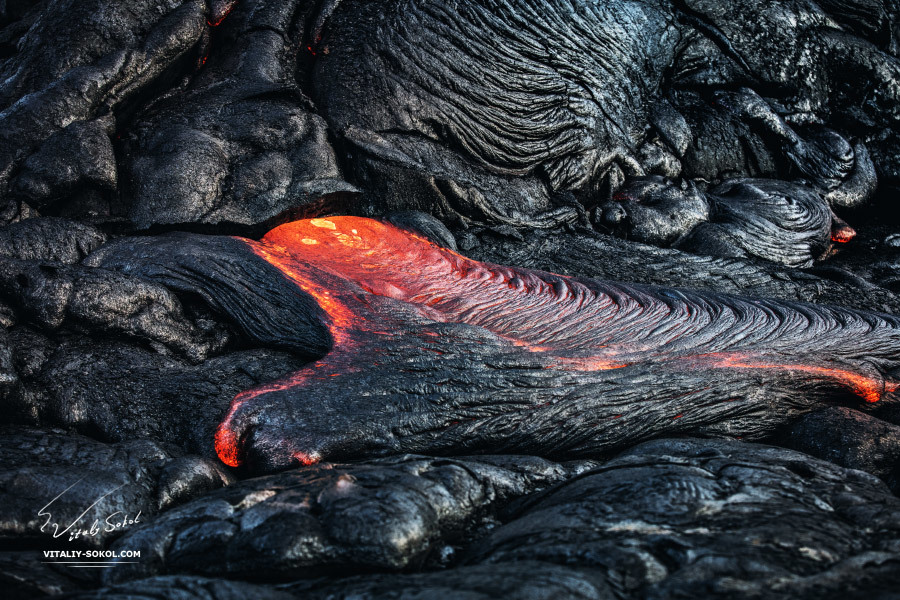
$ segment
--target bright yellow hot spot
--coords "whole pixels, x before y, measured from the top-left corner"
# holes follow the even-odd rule
[[[319,243],[317,240],[309,238],[304,238],[300,240],[303,244],[310,245],[315,245]]]
[[[324,228],[333,230],[337,229],[335,223],[329,220],[325,219],[310,219],[310,224],[316,227]]]

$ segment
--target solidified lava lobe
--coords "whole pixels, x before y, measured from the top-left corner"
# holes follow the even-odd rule
[[[206,23],[211,27],[218,27],[232,11],[237,3],[237,0],[225,0],[213,3],[213,11]]]
[[[316,406],[306,406],[305,392],[329,378],[373,368],[371,347],[390,348],[415,335],[430,323],[459,323],[486,329],[506,344],[511,352],[543,361],[544,368],[562,377],[620,372],[622,390],[631,385],[630,370],[661,368],[710,374],[710,379],[760,377],[752,372],[768,372],[787,381],[812,382],[846,390],[871,403],[898,388],[894,381],[886,381],[883,373],[895,367],[898,356],[898,324],[890,317],[829,308],[600,282],[477,262],[388,223],[357,217],[329,217],[292,222],[273,229],[259,242],[244,240],[251,252],[273,267],[320,306],[334,343],[331,353],[319,362],[281,380],[238,394],[216,435],[216,450],[225,464],[240,466],[249,415],[273,399],[315,412]],[[324,457],[316,448],[297,447],[287,439],[266,441],[265,448],[288,455],[294,463],[311,464]],[[652,402],[653,390],[628,390],[630,399]],[[439,367],[445,350],[431,348]],[[635,376],[633,385],[646,387],[646,382]],[[453,350],[453,340],[437,340]],[[449,421],[454,426],[467,418]],[[541,410],[550,403],[535,404]]]

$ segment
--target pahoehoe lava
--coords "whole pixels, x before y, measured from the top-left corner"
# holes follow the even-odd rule
[[[532,452],[547,456],[581,455],[612,450],[652,437],[687,433],[759,438],[822,402],[856,397],[870,404],[897,390],[900,361],[900,318],[842,308],[590,280],[477,262],[390,223],[356,217],[330,217],[291,222],[273,229],[260,240],[187,234],[117,240],[94,253],[85,263],[148,278],[180,291],[198,293],[256,340],[301,352],[318,360],[280,380],[239,393],[216,434],[216,450],[224,463],[265,472],[318,461],[397,453]]]

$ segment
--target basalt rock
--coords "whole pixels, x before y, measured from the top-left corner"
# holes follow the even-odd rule
[[[0,328],[0,399],[7,395],[15,386],[20,381],[16,372],[12,355],[12,346],[11,346],[8,333],[5,328]]]
[[[831,233],[835,229],[832,212],[821,194],[808,187],[770,179],[748,179],[730,180],[704,194],[691,185],[678,186],[661,178],[640,178],[632,180],[608,202],[600,205],[596,219],[609,228],[639,242],[680,248],[694,253],[720,257],[746,258],[755,257],[793,267],[809,267],[830,249],[832,238],[848,243],[856,233],[848,228],[841,238]]]
[[[805,2],[741,3],[734,10],[746,20],[732,24],[730,3],[688,2],[601,2],[583,6],[549,0],[536,3],[468,1],[451,11],[438,1],[337,2],[319,16],[310,39],[312,95],[331,127],[352,152],[352,179],[371,194],[370,205],[380,210],[413,208],[433,212],[447,221],[544,227],[580,218],[580,211],[606,201],[633,177],[654,174],[717,183],[744,177],[804,180],[836,207],[856,207],[870,200],[878,182],[868,142],[880,147],[874,156],[881,174],[896,171],[896,139],[885,135],[895,108],[881,108],[897,95],[900,73],[890,45],[877,47],[864,38],[855,14],[870,8],[838,9],[839,18]],[[860,93],[857,79],[878,82],[883,97],[871,104]]]
[[[633,178],[608,202],[601,204],[593,217],[598,224],[615,231],[630,240],[661,246],[670,246],[679,241],[700,224],[709,221],[712,209],[709,199],[693,185],[686,183],[680,186],[662,177]]]
[[[866,471],[883,479],[894,492],[900,494],[900,427],[861,412],[844,407],[833,407],[805,415],[792,424],[780,440],[784,445],[845,467]]]
[[[464,566],[444,571],[397,575],[379,575],[345,578],[338,586],[325,581],[317,584],[298,582],[279,587],[299,598],[330,599],[383,599],[421,596],[473,600],[487,600],[498,597],[520,600],[529,600],[533,598],[569,598],[575,600],[612,600],[617,598],[601,572],[536,561],[520,561],[515,563]]]
[[[575,6],[567,2],[463,2],[452,10],[442,2],[426,1],[345,1],[335,5],[312,49],[317,54],[312,77],[316,100],[330,126],[354,152],[355,175],[385,208],[422,208],[452,218],[525,226],[547,226],[577,218],[577,210],[558,201],[560,192],[596,194],[626,174],[642,174],[637,157],[647,120],[646,109],[683,40],[672,6],[665,2],[602,2]]]
[[[192,236],[117,241],[95,254],[95,264],[203,292],[240,324],[264,302],[281,310],[255,330],[268,340],[289,339],[312,354],[325,341],[327,355],[288,377],[239,394],[217,433],[216,448],[224,463],[259,470],[281,469],[293,464],[404,452],[530,452],[545,455],[597,454],[660,435],[695,433],[760,438],[821,402],[857,397],[872,403],[896,391],[900,322],[891,316],[837,308],[569,278],[536,271],[478,263],[386,223],[352,216],[296,221],[273,230],[260,241]],[[237,264],[258,287],[236,286],[230,274]],[[290,333],[276,330],[281,322],[291,322]]]
[[[13,195],[27,201],[29,205],[46,213],[55,209],[64,213],[70,206],[56,207],[53,203],[65,200],[68,205],[74,204],[72,197],[78,193],[99,192],[112,197],[118,188],[118,172],[111,137],[115,132],[115,123],[111,114],[96,120],[74,122],[50,136],[34,154],[24,161],[13,186]],[[105,207],[96,209],[93,214],[88,211],[80,216],[88,217],[116,213],[108,199]]]
[[[216,31],[208,57],[203,58],[200,70],[185,89],[161,101],[139,120],[127,145],[133,193],[131,220],[142,229],[157,224],[204,223],[259,224],[326,196],[357,191],[353,186],[343,180],[323,122],[295,81],[302,44],[304,16],[312,2],[250,0],[241,2]]]
[[[53,545],[54,540],[71,541],[74,547],[101,547],[126,529],[177,503],[230,482],[232,478],[216,463],[195,457],[181,457],[150,441],[140,439],[110,446],[79,435],[56,430],[3,426],[0,441],[3,468],[0,474],[0,494],[3,508],[0,512],[0,536],[5,541],[15,540],[18,545],[31,541],[36,547]]]
[[[49,261],[22,260],[0,257],[0,298],[10,303],[21,318],[51,332],[63,328],[79,328],[110,335],[122,335],[172,350],[193,360],[201,360],[226,343],[225,333],[214,327],[208,331],[185,316],[182,305],[172,292],[158,284],[119,273],[77,265],[67,265]]]
[[[556,232],[533,231],[524,233],[516,238],[484,230],[478,235],[468,233],[463,236],[465,253],[477,260],[494,263],[505,263],[567,275],[684,288],[702,288],[730,294],[829,304],[897,314],[900,310],[900,299],[892,292],[857,278],[852,282],[833,271],[821,271],[817,274],[783,267],[749,259],[723,258],[688,254],[681,251],[651,246],[584,230]],[[896,276],[900,269],[886,265],[885,272]]]
[[[843,208],[858,207],[871,199],[877,185],[877,176],[865,143],[858,140],[852,142],[835,131],[821,125],[800,123],[792,125],[778,112],[785,110],[776,99],[765,99],[751,89],[743,88],[737,91],[718,91],[709,95],[677,87],[671,95],[671,105],[679,110],[687,128],[680,156],[684,177],[718,183],[734,178],[802,179],[828,197],[832,204]],[[667,120],[661,127],[672,127]]]
[[[232,398],[241,391],[275,379],[300,368],[305,362],[286,353],[262,349],[231,352],[194,365],[124,343],[110,342],[75,341],[64,343],[46,358],[29,388],[36,397],[30,400],[39,422],[65,426],[107,441],[118,442],[146,438],[196,454],[215,457],[213,440],[217,426],[226,413]]]
[[[523,501],[512,519],[472,547],[463,564],[499,565],[537,560],[603,574],[617,598],[667,598],[685,596],[712,598],[796,598],[891,597],[900,578],[900,503],[878,479],[858,471],[847,470],[790,450],[726,441],[662,440],[640,445],[591,472]]]
[[[89,122],[124,110],[154,84],[160,84],[180,69],[179,62],[190,58],[197,50],[206,31],[206,5],[199,0],[79,1],[47,2],[32,24],[16,43],[16,52],[0,64],[0,147],[0,199],[6,199],[5,219],[10,220],[17,210],[15,200],[26,198],[47,202],[57,193],[82,185],[112,186],[109,146],[101,138],[112,125],[109,121],[93,129]],[[19,197],[13,195],[11,181],[22,162],[43,149],[48,154],[35,158],[24,168]],[[91,154],[101,161],[85,160],[81,152],[61,156],[57,144],[63,142],[73,148],[94,148]],[[56,134],[56,143],[44,144]]]
[[[24,597],[93,587],[88,571],[34,562],[47,540],[35,513],[59,492],[54,519],[68,519],[116,485],[92,510],[163,512],[128,536],[153,549],[146,561],[109,571],[110,580],[176,572],[97,591],[97,597],[641,597],[890,597],[900,573],[897,499],[872,477],[792,452],[731,442],[661,441],[630,450],[591,474],[559,461],[582,456],[598,462],[653,437],[694,435],[776,441],[879,476],[897,492],[895,426],[900,424],[900,317],[900,275],[891,205],[900,185],[900,1],[894,0],[68,0],[0,0],[0,225],[0,329],[0,414],[29,427],[2,428],[0,585]],[[229,480],[213,453],[243,476],[295,469],[215,491]],[[431,456],[515,453],[505,458],[424,458]],[[112,534],[75,540],[95,547],[113,542]],[[203,576],[255,579],[258,586]]]
[[[64,593],[82,591],[96,586],[96,582],[92,582],[83,574],[89,569],[68,569],[55,565],[46,564],[39,553],[31,550],[9,551],[0,551],[0,585],[3,585],[4,595],[12,600],[28,600],[50,596],[54,596]]]
[[[511,501],[588,469],[593,463],[558,464],[532,457],[514,456],[444,459],[407,456],[352,465],[324,464],[255,479],[243,481],[164,513],[147,526],[129,531],[113,547],[141,550],[141,562],[120,565],[106,574],[106,581],[118,581],[163,573],[193,573],[203,575],[279,579],[300,575],[315,576],[330,572],[344,574],[375,569],[395,571],[429,562],[436,564],[450,560],[456,547],[493,520],[498,511]]]
[[[276,590],[271,587],[245,582],[184,576],[168,576],[151,578],[96,590],[71,593],[61,597],[70,600],[124,600],[168,598],[179,600],[237,600],[249,598],[261,600],[293,600],[295,596],[285,591]]]
[[[555,597],[577,600],[612,600],[616,597],[609,589],[601,573],[532,561],[523,561],[515,564],[470,566],[444,571],[409,574],[388,574],[341,578],[338,583],[302,581],[288,584],[263,586],[225,580],[186,576],[162,576],[124,583],[94,591],[75,593],[64,597],[70,600],[120,600],[139,598],[175,597],[181,600],[227,600],[250,597],[266,600],[319,599],[391,599],[411,597],[486,600],[499,597],[514,600]]]
[[[876,27],[881,33],[864,32],[863,15],[892,15],[889,19],[897,19],[896,5],[885,2],[829,2],[824,6],[796,1],[715,2],[708,0],[686,0],[679,4],[700,31],[720,48],[725,58],[718,63],[730,66],[731,70],[719,68],[715,75],[706,70],[705,80],[713,82],[717,79],[744,81],[757,90],[766,90],[781,114],[798,124],[823,122],[849,135],[871,140],[868,146],[880,176],[890,182],[897,178],[897,145],[889,124],[897,117],[900,65],[896,59],[896,46],[889,28]],[[876,100],[869,102],[860,89],[879,89]],[[772,123],[768,112],[764,118]],[[756,115],[764,114],[754,109]]]
[[[106,241],[107,236],[95,227],[72,220],[49,217],[29,219],[0,228],[0,255],[18,260],[49,261],[67,264],[76,264]]]
[[[730,181],[711,190],[710,196],[716,213],[711,222],[697,225],[678,246],[689,251],[717,256],[744,257],[755,256],[793,267],[809,267],[831,247],[833,223],[831,211],[821,196],[811,189],[774,180],[747,179]]]
[[[900,573],[900,503],[878,479],[861,472],[842,468],[794,451],[737,442],[686,439],[653,441],[633,448],[601,466],[506,503],[498,515],[501,523],[467,544],[447,569],[413,573],[380,573],[330,578],[319,568],[303,579],[258,590],[260,594],[282,592],[297,598],[381,598],[415,597],[486,598],[492,597],[531,598],[554,595],[595,600],[686,597],[723,598],[890,598]],[[190,544],[200,565],[221,553],[221,539],[231,548],[246,527],[262,536],[268,522],[289,508],[281,500],[289,490],[282,488],[252,498],[253,506],[236,512],[230,507],[257,482],[309,481],[289,503],[312,512],[315,506],[341,506],[363,511],[369,505],[352,500],[365,497],[365,487],[379,462],[351,467],[337,466],[320,482],[323,465],[241,483],[213,495],[224,500],[200,510],[201,499],[180,509],[186,514],[170,521],[166,516],[116,542],[123,545],[153,531],[157,540],[173,548]],[[215,591],[226,583],[181,575],[131,581],[82,597],[115,598],[152,591],[159,596],[206,586]],[[460,483],[471,480],[473,463],[468,460],[438,461],[418,478]],[[381,473],[398,475],[403,465],[429,464],[429,460],[408,458],[381,464]],[[405,477],[385,489],[391,500],[401,491],[415,489],[416,478]],[[439,477],[437,472],[463,466],[467,477]],[[367,519],[360,531],[384,530],[379,519]],[[326,509],[319,513],[319,521],[339,514]],[[235,523],[229,528],[211,526],[226,519]],[[344,469],[360,477],[349,484]],[[507,468],[522,458],[506,457]],[[354,543],[356,554],[370,549]],[[193,520],[185,511],[194,507]],[[322,529],[307,527],[321,536]]]

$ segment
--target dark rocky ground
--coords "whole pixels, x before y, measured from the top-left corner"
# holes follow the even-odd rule
[[[900,598],[900,139],[900,4],[894,0],[596,0],[0,0],[0,567],[3,597],[134,598],[868,598]],[[319,290],[265,257],[264,233],[289,221],[334,215],[372,216],[472,259],[518,269],[473,268],[485,281],[456,289],[432,263],[418,266],[402,253],[410,234],[378,240],[401,268],[360,284],[364,259],[328,265],[325,248],[292,254]],[[46,558],[43,551],[141,551],[140,558],[108,568],[78,568]],[[754,369],[721,367],[697,358],[736,349],[755,353]],[[632,308],[603,323],[587,313],[605,293]],[[602,348],[632,356],[626,369],[595,367]],[[404,277],[410,288],[445,285],[441,296],[404,297]],[[222,421],[237,430],[234,454],[222,450]],[[363,325],[338,327],[347,306]],[[584,278],[577,286],[531,269]]]

